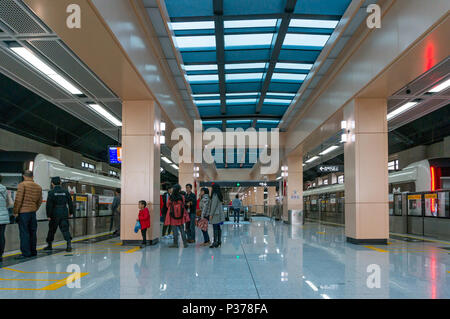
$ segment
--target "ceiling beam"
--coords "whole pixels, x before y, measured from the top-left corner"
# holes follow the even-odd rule
[[[225,56],[224,33],[223,5],[223,0],[214,0],[213,4],[215,19],[215,27],[216,49],[216,56],[218,68],[219,86],[220,97],[221,105],[221,113],[226,115],[226,93],[225,70]]]
[[[298,0],[287,0],[285,8],[285,12],[283,15],[282,20],[277,33],[275,42],[269,63],[269,66],[262,86],[260,98],[258,103],[256,107],[256,113],[258,114],[261,112],[262,106],[269,88],[275,68],[277,61],[278,61],[282,46],[284,42],[289,26],[296,4]]]

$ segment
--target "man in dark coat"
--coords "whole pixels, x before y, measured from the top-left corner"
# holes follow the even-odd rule
[[[67,246],[66,251],[72,251],[71,242],[71,236],[69,228],[69,215],[74,215],[74,210],[72,198],[69,192],[61,187],[61,181],[59,177],[53,177],[51,182],[52,186],[52,190],[49,191],[47,199],[46,210],[49,221],[49,229],[47,239],[48,246],[43,250],[52,250],[52,243],[57,229],[59,226],[64,238],[67,242]]]
[[[192,192],[192,185],[187,183],[186,188],[186,193],[185,198],[186,208],[189,214],[190,220],[190,221],[186,223],[186,231],[188,239],[188,243],[195,243],[195,225],[196,213],[197,199],[195,193]]]

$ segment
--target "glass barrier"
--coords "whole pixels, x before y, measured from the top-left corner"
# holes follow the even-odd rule
[[[393,214],[396,216],[402,216],[402,194],[394,194],[394,201]]]
[[[412,195],[408,195],[408,215],[411,216],[422,216],[422,195],[420,194],[414,194]]]

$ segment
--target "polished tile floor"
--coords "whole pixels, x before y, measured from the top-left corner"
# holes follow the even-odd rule
[[[407,241],[400,237],[394,237],[387,246],[360,246],[346,243],[343,227],[308,222],[302,226],[292,226],[262,218],[255,218],[252,223],[239,225],[227,224],[223,226],[223,241],[221,249],[211,249],[190,244],[189,248],[169,249],[169,240],[163,240],[159,245],[143,248],[121,246],[118,238],[93,243],[83,242],[74,244],[75,251],[69,255],[62,250],[57,253],[0,269],[0,298],[208,298],[325,298],[450,298],[450,249],[450,242]],[[82,272],[78,281],[73,271]],[[196,238],[202,238],[199,231]]]

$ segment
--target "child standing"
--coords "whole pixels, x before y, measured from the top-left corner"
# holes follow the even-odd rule
[[[147,245],[146,237],[147,229],[150,228],[150,214],[148,208],[146,207],[147,205],[146,201],[142,200],[140,201],[139,202],[139,210],[138,221],[140,222],[141,228],[141,232],[143,239],[142,246],[140,247],[143,247]]]

